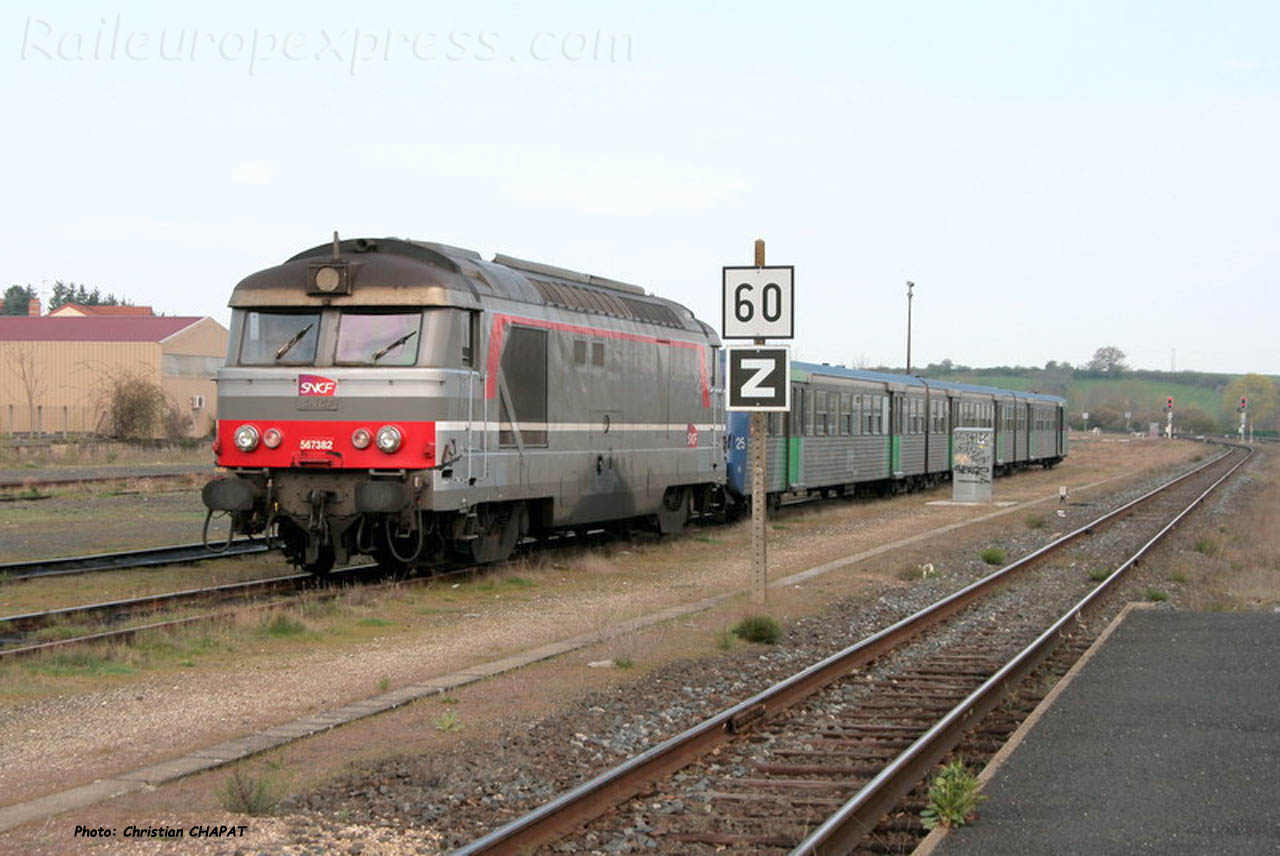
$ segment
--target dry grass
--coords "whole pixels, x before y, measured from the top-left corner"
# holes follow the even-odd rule
[[[1274,525],[1274,510],[1280,503],[1280,457],[1272,452],[1240,475],[1226,524],[1201,516],[1179,536],[1180,547],[1160,569],[1160,573],[1173,584],[1174,600],[1180,607],[1206,611],[1266,610],[1280,608],[1280,531]]]

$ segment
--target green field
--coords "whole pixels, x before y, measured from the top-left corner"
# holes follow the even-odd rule
[[[1157,372],[1125,373],[1117,377],[1106,377],[1091,373],[1054,374],[1030,369],[1026,373],[974,371],[948,373],[939,379],[1066,396],[1072,427],[1083,427],[1083,412],[1089,412],[1088,427],[1142,429],[1152,421],[1164,426],[1166,397],[1174,396],[1175,425],[1196,432],[1233,432],[1239,421],[1234,397],[1227,399],[1228,386],[1240,376],[1180,373],[1161,378]],[[1251,412],[1257,430],[1276,428],[1275,393],[1273,388],[1268,397],[1265,390],[1251,396]],[[1124,423],[1124,412],[1133,414],[1127,427]]]

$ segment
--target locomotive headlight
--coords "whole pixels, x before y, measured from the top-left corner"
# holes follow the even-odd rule
[[[278,429],[273,427],[266,430],[263,435],[262,440],[266,447],[273,449],[279,447],[283,439],[283,433]]]
[[[367,429],[362,427],[355,430],[351,436],[351,442],[354,447],[361,450],[366,449],[370,444],[372,440],[372,433]]]
[[[332,292],[336,290],[341,283],[341,274],[336,268],[330,267],[323,267],[315,272],[315,287],[319,290],[325,292]]]
[[[377,447],[383,452],[389,454],[393,453],[399,450],[402,442],[402,435],[399,429],[394,426],[387,425],[380,428],[377,433],[376,438]]]
[[[252,425],[246,424],[237,428],[234,434],[234,442],[237,448],[242,452],[251,452],[257,448],[260,436],[258,430]]]

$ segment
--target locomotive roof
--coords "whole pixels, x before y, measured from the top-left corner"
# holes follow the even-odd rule
[[[648,294],[639,286],[500,254],[489,262],[473,251],[444,244],[392,238],[376,239],[358,238],[318,245],[295,255],[280,265],[249,275],[236,286],[228,304],[235,308],[341,306],[396,306],[415,305],[483,308],[491,298],[549,306],[699,332],[712,337],[715,333],[681,304]],[[346,267],[351,285],[351,294],[319,294],[308,291],[310,271],[327,261]]]

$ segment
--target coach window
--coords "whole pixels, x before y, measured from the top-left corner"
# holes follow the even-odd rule
[[[827,435],[828,415],[828,393],[822,389],[815,392],[814,408],[815,412],[815,422],[814,435]]]
[[[245,317],[239,361],[241,365],[312,365],[315,361],[320,321],[320,313],[294,313],[249,311]]]
[[[573,363],[580,365],[585,365],[587,357],[587,344],[585,340],[573,340]]]
[[[603,342],[591,342],[591,362],[593,366],[604,366],[605,362],[605,348]]]

